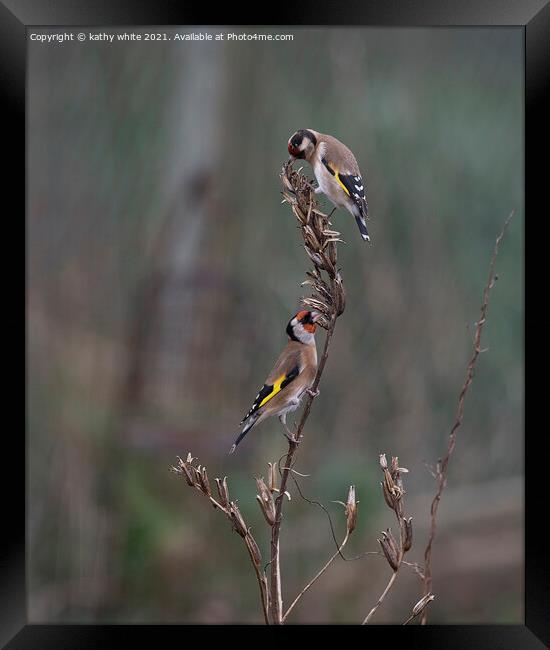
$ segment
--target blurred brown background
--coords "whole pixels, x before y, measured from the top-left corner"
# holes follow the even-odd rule
[[[280,201],[279,173],[290,134],[304,126],[335,135],[354,150],[366,179],[372,245],[363,245],[352,216],[339,210],[332,221],[347,242],[338,251],[348,298],[298,458],[303,493],[328,505],[341,532],[345,524],[340,505],[353,482],[360,500],[359,527],[347,549],[348,557],[377,548],[376,536],[394,521],[379,492],[378,453],[396,454],[406,468],[407,508],[416,529],[410,560],[422,561],[434,482],[425,466],[443,454],[463,379],[494,240],[509,212],[517,211],[502,246],[481,356],[441,507],[434,556],[433,623],[521,622],[523,618],[523,45],[521,29],[260,29],[245,32],[294,34],[293,42],[170,42],[29,44],[28,102],[28,547],[29,615],[32,622],[261,622],[256,583],[242,544],[224,520],[168,468],[189,450],[216,476],[228,475],[232,491],[267,555],[268,540],[253,481],[286,449],[277,421],[269,421],[249,434],[233,457],[226,455],[244,415],[285,340],[284,326],[297,307],[307,262],[292,214]],[[387,582],[389,569],[378,556],[352,562],[338,561],[295,610],[294,622],[355,622],[363,620]],[[325,515],[293,492],[283,528],[284,599],[288,603],[335,549]],[[404,569],[395,588],[372,622],[403,622],[421,591],[417,576]],[[176,33],[186,30],[127,28],[131,31]]]

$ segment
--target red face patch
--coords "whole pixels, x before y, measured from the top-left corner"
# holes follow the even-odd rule
[[[298,156],[300,153],[300,149],[297,147],[293,146],[291,142],[289,142],[288,145],[288,152],[292,155],[294,156]]]
[[[296,318],[300,323],[304,329],[306,331],[310,333],[315,333],[316,326],[311,320],[311,312],[307,310],[302,310],[296,314]],[[308,321],[310,322],[301,322],[304,320]]]

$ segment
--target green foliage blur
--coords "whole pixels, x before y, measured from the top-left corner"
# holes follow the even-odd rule
[[[289,135],[302,127],[333,134],[353,149],[366,181],[372,244],[363,244],[351,215],[338,210],[331,219],[344,238],[338,254],[348,297],[295,467],[304,496],[328,505],[338,537],[346,530],[341,502],[353,483],[360,503],[358,527],[346,551],[349,558],[377,549],[376,536],[394,522],[380,495],[378,454],[396,455],[410,471],[405,478],[407,508],[416,532],[409,560],[422,562],[434,483],[427,467],[443,455],[464,376],[494,241],[511,210],[516,211],[501,248],[481,354],[441,507],[434,554],[432,623],[520,623],[523,619],[523,38],[520,28],[313,29],[288,27],[230,31],[295,34],[293,42],[240,42],[30,43],[28,67],[28,541],[29,615],[31,622],[262,622],[257,587],[243,544],[225,520],[168,468],[189,451],[215,476],[228,476],[229,485],[268,562],[268,531],[255,499],[255,476],[264,475],[287,447],[276,419],[250,432],[233,456],[227,456],[241,420],[285,341],[285,324],[298,307],[308,264],[293,215],[281,202],[279,177]],[[376,555],[349,562],[338,560],[293,612],[293,622],[361,622],[390,577],[385,561]],[[302,500],[293,484],[282,530],[283,595],[287,605],[335,549],[324,511]],[[422,593],[414,571],[405,570],[373,622],[402,623]],[[189,29],[161,28],[170,36]]]

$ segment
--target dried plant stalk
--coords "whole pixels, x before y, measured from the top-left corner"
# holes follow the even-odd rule
[[[446,454],[443,458],[438,461],[436,468],[435,477],[437,484],[437,490],[431,505],[430,533],[424,555],[424,564],[423,577],[424,589],[423,596],[427,597],[431,594],[432,584],[432,573],[431,566],[432,550],[437,528],[437,514],[440,501],[447,482],[447,471],[450,459],[456,444],[456,433],[463,420],[465,399],[469,388],[474,378],[475,368],[478,358],[482,351],[481,346],[481,335],[486,322],[490,293],[497,279],[494,270],[500,244],[514,212],[513,210],[506,220],[500,233],[495,242],[490,262],[487,282],[484,288],[480,316],[476,324],[473,346],[473,352],[467,367],[465,380],[460,392],[454,422],[450,432]],[[423,625],[427,623],[427,609],[423,609],[421,621]]]
[[[357,503],[355,497],[355,486],[350,486],[348,494],[348,498],[346,504],[339,502],[345,507],[346,521],[346,533],[344,539],[338,547],[336,552],[332,555],[319,572],[306,585],[296,597],[283,616],[282,621],[284,622],[292,610],[301,598],[324,573],[336,558],[341,555],[341,552],[347,543],[356,526],[357,516]]]
[[[305,307],[317,310],[322,314],[319,324],[327,330],[324,347],[313,384],[306,398],[304,411],[294,434],[294,440],[290,440],[284,466],[282,470],[280,492],[275,501],[276,506],[275,521],[272,527],[271,544],[271,559],[270,610],[273,624],[283,624],[283,611],[281,585],[280,554],[280,534],[284,496],[290,472],[298,446],[303,436],[304,427],[310,413],[314,396],[317,392],[320,381],[328,356],[329,349],[337,319],[345,310],[345,292],[341,276],[337,268],[337,252],[336,243],[341,240],[337,231],[332,230],[328,217],[319,210],[312,186],[306,177],[293,169],[291,163],[285,163],[281,173],[284,200],[289,204],[298,222],[304,242],[305,250],[314,267],[307,273],[308,279],[303,283],[312,286],[312,296],[302,298],[302,302]]]
[[[262,567],[262,558],[258,545],[245,522],[235,501],[230,501],[226,476],[223,480],[216,478],[215,482],[217,486],[219,501],[212,496],[210,484],[205,466],[196,466],[192,463],[196,460],[189,453],[185,461],[178,457],[178,465],[171,467],[172,471],[183,476],[189,486],[194,488],[209,499],[213,506],[223,512],[231,523],[234,530],[244,541],[256,575],[260,591],[261,601],[265,623],[269,625],[269,595],[267,577]]]
[[[375,604],[364,619],[363,624],[367,624],[378,609],[395,583],[397,576],[405,555],[411,549],[413,538],[412,517],[405,517],[404,497],[405,493],[401,476],[409,471],[405,468],[399,467],[398,457],[392,457],[389,467],[385,454],[381,454],[379,460],[384,479],[381,483],[382,491],[384,499],[389,508],[394,512],[397,519],[399,530],[399,539],[396,540],[390,528],[382,532],[382,537],[378,541],[385,557],[392,570],[392,574],[385,588]]]

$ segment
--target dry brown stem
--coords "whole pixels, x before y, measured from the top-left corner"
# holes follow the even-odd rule
[[[317,391],[327,359],[330,345],[337,319],[345,310],[345,293],[341,277],[337,267],[337,253],[336,242],[340,241],[339,233],[331,229],[331,225],[327,216],[319,210],[312,186],[304,175],[293,169],[291,164],[287,163],[283,167],[281,174],[284,200],[289,204],[299,223],[306,253],[313,264],[313,269],[307,272],[308,279],[302,284],[309,284],[313,291],[312,296],[303,298],[302,303],[307,307],[319,311],[324,316],[318,323],[326,328],[327,332],[315,379],[311,388],[311,394],[307,394],[303,414],[294,433],[294,440],[289,441],[289,446],[281,476],[280,494],[275,501],[276,505],[275,522],[272,527],[271,544],[271,561],[270,608],[272,623],[283,624],[283,614],[280,559],[280,534],[283,512],[284,494],[297,449],[302,438],[304,427],[310,413],[314,395]]]
[[[437,514],[440,501],[447,482],[447,472],[450,459],[456,444],[456,432],[463,422],[465,397],[474,378],[475,368],[478,358],[482,351],[481,346],[481,335],[486,322],[490,293],[497,279],[494,273],[494,268],[500,244],[514,212],[512,211],[506,220],[500,233],[496,239],[491,258],[489,268],[488,279],[483,292],[480,316],[476,324],[473,345],[473,351],[467,367],[465,380],[460,392],[454,422],[449,435],[448,444],[445,456],[438,461],[434,474],[437,484],[437,490],[431,505],[430,515],[431,515],[429,536],[424,555],[424,562],[423,577],[424,589],[423,596],[427,597],[431,594],[432,582],[432,572],[431,568],[432,550],[437,528]],[[423,625],[427,623],[427,609],[423,609],[421,621]]]
[[[409,471],[405,468],[399,467],[398,457],[393,457],[389,466],[385,454],[381,454],[379,460],[384,479],[381,483],[383,496],[387,505],[395,514],[399,530],[399,537],[397,541],[389,528],[382,532],[382,537],[378,541],[385,557],[393,572],[386,586],[377,601],[363,621],[363,625],[367,624],[381,605],[394,584],[405,555],[411,548],[413,539],[412,524],[412,517],[407,518],[405,514],[404,499],[405,492],[401,475]]]
[[[267,578],[262,566],[260,549],[245,522],[236,503],[229,498],[229,491],[226,478],[222,479],[215,478],[219,500],[213,498],[206,468],[200,465],[194,466],[195,459],[189,453],[185,461],[178,456],[178,465],[171,468],[174,472],[183,476],[189,486],[194,488],[204,496],[208,498],[214,507],[224,513],[232,525],[233,529],[244,541],[256,575],[260,591],[261,601],[265,623],[269,625],[269,598]]]
[[[347,543],[356,526],[357,516],[357,503],[355,497],[355,486],[350,486],[348,494],[348,498],[346,503],[338,502],[345,507],[346,519],[346,533],[344,538],[337,550],[329,559],[316,575],[310,580],[296,597],[283,616],[282,621],[284,622],[292,610],[301,598],[324,573],[338,556],[341,556],[341,552]]]

